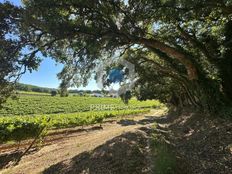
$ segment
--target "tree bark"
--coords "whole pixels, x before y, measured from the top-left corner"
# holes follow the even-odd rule
[[[192,81],[193,80],[197,80],[198,78],[198,76],[197,69],[188,56],[187,56],[183,53],[170,46],[163,43],[157,40],[151,39],[147,39],[143,38],[139,40],[139,42],[148,47],[151,47],[159,50],[167,54],[167,55],[176,59],[184,65],[187,71],[188,77],[188,79]]]

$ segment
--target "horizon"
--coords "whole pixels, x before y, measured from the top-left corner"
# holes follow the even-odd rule
[[[109,91],[114,90],[112,91],[117,91],[117,89],[109,89],[111,88],[105,89],[84,89],[72,88],[68,88],[69,91],[93,91],[91,92],[95,91],[99,91],[104,90],[105,91]],[[42,86],[35,85],[28,83],[24,83],[18,82],[18,84],[27,85],[36,86],[34,87],[42,88],[46,88],[50,90],[52,89],[57,90],[60,88],[53,88]]]

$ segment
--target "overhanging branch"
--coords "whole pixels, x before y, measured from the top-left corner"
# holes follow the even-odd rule
[[[142,38],[137,41],[147,47],[149,47],[157,49],[167,54],[167,55],[176,59],[184,65],[187,71],[189,80],[196,80],[198,79],[198,75],[197,70],[195,66],[190,59],[190,58],[183,53],[170,46],[166,45],[166,44],[154,39],[150,39]]]

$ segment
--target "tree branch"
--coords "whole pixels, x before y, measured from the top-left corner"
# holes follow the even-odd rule
[[[194,37],[190,35],[185,31],[178,25],[177,26],[178,31],[182,34],[185,39],[189,40],[190,43],[197,48],[203,53],[205,57],[209,59],[211,62],[213,58],[213,56],[211,56],[206,47]]]
[[[198,75],[197,70],[195,66],[190,59],[190,58],[183,53],[170,46],[166,45],[166,44],[154,39],[150,39],[142,38],[138,40],[138,42],[143,44],[147,47],[149,47],[157,49],[167,54],[167,55],[176,59],[184,65],[187,71],[189,80],[196,80],[198,79]]]

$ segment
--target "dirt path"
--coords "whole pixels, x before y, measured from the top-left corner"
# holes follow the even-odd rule
[[[103,124],[103,129],[99,130],[96,130],[88,132],[75,132],[64,136],[58,140],[51,144],[43,147],[39,151],[33,152],[23,157],[17,166],[11,167],[0,171],[1,174],[27,174],[40,173],[44,171],[45,169],[62,161],[68,160],[86,151],[90,151],[112,139],[126,132],[135,132],[138,128],[143,127],[150,126],[153,122],[153,118],[161,115],[163,111],[157,110],[159,111],[153,111],[150,113],[143,115],[126,118],[120,121],[112,123],[107,123]]]

